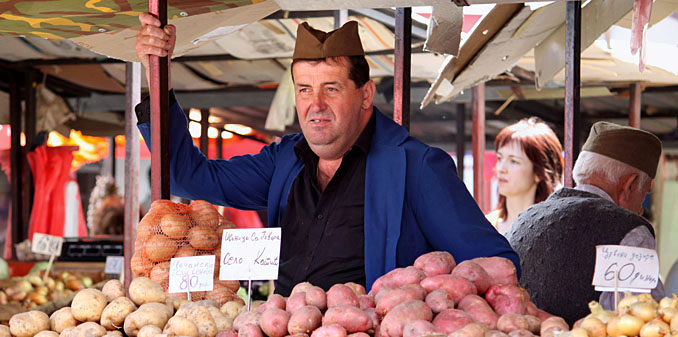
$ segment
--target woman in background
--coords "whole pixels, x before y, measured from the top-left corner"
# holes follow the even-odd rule
[[[498,180],[499,201],[497,209],[486,216],[499,232],[504,235],[510,230],[513,223],[519,214],[530,206],[544,200],[555,190],[561,186],[564,162],[562,155],[562,147],[556,135],[546,124],[536,117],[524,119],[503,129],[497,136],[495,140],[495,148],[497,152],[497,163],[495,168]]]

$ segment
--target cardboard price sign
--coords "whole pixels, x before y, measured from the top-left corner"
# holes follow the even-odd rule
[[[262,229],[229,229],[223,231],[221,250],[221,266],[219,280],[275,280],[278,276],[278,272],[280,256],[281,228],[264,228]]]
[[[659,270],[659,263],[657,254],[655,250],[636,247],[612,245],[600,245],[596,247],[596,263],[594,275],[592,283],[597,291],[618,291],[649,292],[657,286]]]
[[[40,254],[60,256],[63,242],[63,237],[54,236],[40,233],[34,233],[33,237],[32,248],[32,252]]]
[[[170,266],[169,288],[168,289],[169,293],[181,293],[201,291],[213,291],[214,269],[216,259],[215,255],[205,255],[203,256],[197,256],[177,258],[172,258]]]

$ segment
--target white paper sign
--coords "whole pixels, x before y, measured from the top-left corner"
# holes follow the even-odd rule
[[[221,250],[221,264],[219,280],[276,280],[278,277],[278,272],[280,256],[281,228],[263,228],[261,229],[229,229],[223,231]]]
[[[34,233],[32,245],[32,252],[40,254],[60,256],[63,242],[63,237],[54,236],[40,233]]]
[[[656,250],[636,247],[612,245],[600,245],[596,247],[596,263],[594,275],[592,283],[597,291],[614,291],[615,287],[620,291],[644,292],[648,292],[656,287],[658,281],[659,267],[659,262]],[[616,274],[617,280],[614,279]]]
[[[215,259],[215,255],[205,255],[203,256],[196,256],[177,258],[172,258],[170,266],[169,289],[169,293],[180,293],[200,291],[213,291],[213,286]]]
[[[124,266],[124,257],[122,256],[107,256],[106,259],[105,267],[105,271],[103,271],[107,274],[121,274]]]

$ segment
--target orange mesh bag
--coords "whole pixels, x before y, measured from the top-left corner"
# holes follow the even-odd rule
[[[219,281],[221,247],[220,246],[223,229],[236,228],[234,224],[225,219],[211,204],[205,201],[194,201],[189,205],[174,202],[167,200],[158,200],[152,203],[149,211],[138,224],[135,245],[135,253],[131,261],[132,271],[136,277],[145,276],[162,286],[167,293],[169,282],[170,259],[174,257],[186,257],[202,255],[215,255],[214,291],[208,292],[191,292],[191,300],[212,299],[222,304],[231,300],[237,300],[238,281]],[[186,294],[170,294],[174,297],[186,298]]]

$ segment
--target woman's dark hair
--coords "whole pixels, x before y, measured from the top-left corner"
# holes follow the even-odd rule
[[[342,56],[340,57],[333,57],[314,59],[297,59],[292,62],[292,69],[297,62],[326,62],[332,64],[343,63],[347,58],[349,64],[348,77],[356,84],[356,88],[360,88],[368,82],[370,78],[369,73],[370,69],[365,56]],[[294,81],[293,75],[292,77]]]
[[[524,119],[501,130],[495,140],[495,151],[512,142],[519,144],[533,165],[533,170],[539,181],[536,191],[534,203],[538,203],[547,199],[548,197],[560,183],[563,174],[564,160],[562,154],[562,146],[552,129],[540,119],[536,117],[532,117],[528,119]],[[507,216],[506,197],[500,194],[498,202],[499,218],[505,220]]]

